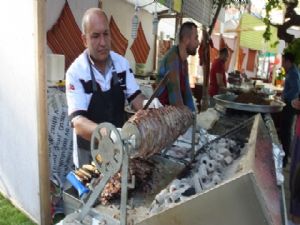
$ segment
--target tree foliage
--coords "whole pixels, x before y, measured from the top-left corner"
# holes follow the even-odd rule
[[[216,5],[222,4],[220,5],[223,7],[231,5],[237,6],[246,5],[251,1],[249,0],[213,0],[213,4]]]
[[[263,17],[263,21],[266,25],[266,29],[264,33],[263,34],[264,39],[267,41],[269,41],[271,38],[271,24],[271,11],[274,9],[283,7],[282,6],[282,4],[280,0],[268,0],[266,3],[266,14],[264,18]]]
[[[288,46],[285,50],[284,52],[289,52],[295,55],[295,63],[298,65],[300,65],[300,50],[299,52],[300,46],[300,38],[296,38],[298,39],[294,39]]]
[[[294,25],[299,25],[300,23],[300,15],[297,14],[295,10],[298,4],[298,0],[268,0],[266,3],[266,14],[263,20],[267,27],[265,32],[264,32],[263,36],[266,41],[269,41],[271,37],[271,33],[270,28],[272,24],[271,23],[271,11],[274,9],[282,9],[284,5],[285,11],[284,20],[283,24],[278,25],[275,25],[278,29],[277,35],[279,39],[281,39],[287,42],[287,43],[291,43],[293,41],[294,37],[293,35],[287,33],[287,29]]]

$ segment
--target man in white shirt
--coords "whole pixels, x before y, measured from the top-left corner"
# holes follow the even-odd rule
[[[137,110],[142,108],[145,97],[142,95],[128,62],[123,56],[111,51],[111,40],[108,19],[105,13],[100,8],[91,8],[86,11],[82,20],[82,39],[87,49],[72,63],[66,73],[66,90],[68,109],[68,113],[75,132],[74,147],[73,157],[75,166],[78,167],[91,161],[90,150],[90,142],[91,136],[97,125],[102,122],[109,122],[113,124],[117,127],[121,127],[125,121],[124,105],[126,100],[130,103],[133,110]]]

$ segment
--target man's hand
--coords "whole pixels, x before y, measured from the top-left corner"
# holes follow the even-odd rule
[[[138,110],[143,108],[143,101],[147,99],[146,98],[143,94],[140,94],[136,96],[131,103],[131,107],[134,111],[138,111]]]
[[[81,115],[79,115],[75,117],[72,119],[72,121],[75,131],[75,133],[80,136],[86,140],[90,141],[93,131],[95,130],[98,124]]]
[[[159,98],[154,98],[148,107],[149,108],[158,108],[163,107],[163,106],[158,99]],[[148,100],[144,100],[143,102],[143,106],[145,106],[147,104]]]

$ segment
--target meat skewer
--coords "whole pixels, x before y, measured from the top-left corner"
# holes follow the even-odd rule
[[[122,129],[122,134],[123,138],[129,138],[133,135],[135,135],[137,139],[136,147],[135,152],[130,156],[133,158],[138,157],[142,158],[146,158],[158,152],[171,144],[192,125],[193,119],[193,114],[187,107],[183,106],[178,107],[172,106],[167,106],[162,108],[154,109],[140,110],[126,122]]]

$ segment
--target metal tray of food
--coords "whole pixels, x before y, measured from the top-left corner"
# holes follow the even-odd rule
[[[282,110],[285,105],[286,104],[279,100],[270,100],[270,104],[268,105],[260,105],[249,103],[248,104],[235,102],[234,101],[237,97],[237,95],[233,94],[222,94],[218,95],[215,95],[214,98],[216,102],[216,104],[220,105],[226,108],[229,108],[239,110],[254,112],[263,113],[273,113],[282,111]]]

